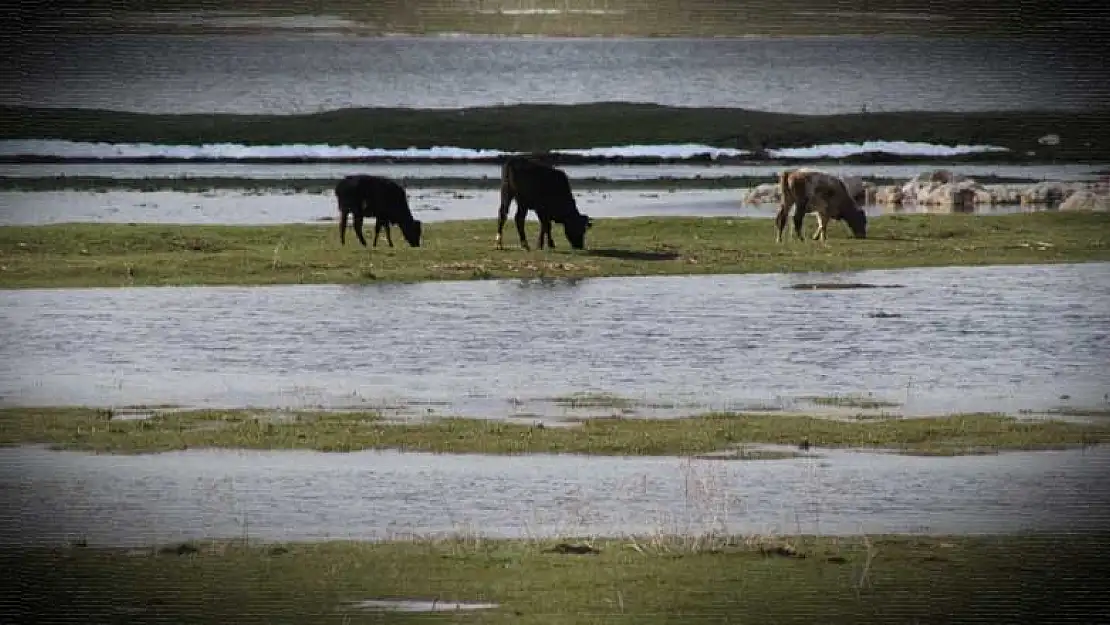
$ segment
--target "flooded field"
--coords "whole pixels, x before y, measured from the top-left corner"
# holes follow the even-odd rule
[[[29,448],[0,449],[0,491],[19,515],[0,515],[0,544],[57,543],[83,539],[90,545],[144,545],[204,538],[248,537],[272,541],[405,538],[414,534],[467,533],[511,537],[693,533],[717,530],[751,534],[850,534],[895,532],[971,534],[1061,529],[1085,531],[1102,528],[1106,518],[1097,503],[1108,501],[1110,452],[1107,448],[949,458],[924,458],[818,450],[816,456],[789,460],[727,461],[651,458],[528,456],[464,456],[387,452],[348,453],[193,451],[140,456],[102,456]]]
[[[90,405],[179,404],[183,406],[385,408],[402,415],[453,414],[492,418],[571,415],[564,398],[576,393],[611,394],[631,403],[597,402],[586,407],[591,414],[650,413],[656,405],[687,414],[707,409],[789,408],[801,397],[867,393],[902,405],[891,410],[907,414],[1050,409],[1066,401],[1075,406],[1105,405],[1110,341],[1110,263],[1076,265],[963,267],[841,273],[490,281],[352,286],[321,286],[73,289],[5,291],[1,298],[0,403],[7,405]],[[798,284],[840,282],[893,288],[795,289]]]
[[[119,163],[0,163],[0,177],[96,176],[110,178],[156,178],[201,177],[274,179],[302,179],[339,178],[351,174],[364,173],[399,178],[426,179],[430,178],[499,179],[501,170],[497,164],[442,164],[312,163],[288,164],[222,162],[218,163]],[[1110,164],[1074,164],[1066,163],[1047,165],[969,164],[930,165],[923,163],[901,165],[845,164],[822,163],[820,169],[840,175],[909,179],[924,170],[942,167],[971,178],[991,176],[1040,180],[1081,181],[1097,179],[1099,173],[1110,169]],[[604,165],[561,165],[570,179],[597,178],[616,180],[633,180],[711,178],[750,176],[772,177],[784,168],[782,164],[770,165],[664,164],[654,165],[622,164]]]
[[[76,191],[0,192],[0,225],[35,225],[72,222],[124,223],[247,224],[315,223],[336,218],[335,197],[329,193],[269,193],[220,190],[198,193],[167,191],[148,192],[126,191],[94,192]],[[744,202],[745,189],[671,191],[655,190],[580,191],[575,194],[580,209],[595,218],[656,216],[733,217],[773,217],[776,204],[749,204]],[[418,219],[429,222],[476,219],[496,219],[500,193],[495,190],[418,189],[409,192],[411,208]],[[999,214],[1046,209],[1008,205],[976,207],[977,214]],[[897,212],[925,212],[921,207],[864,206],[870,216]],[[535,214],[529,214],[529,220],[536,221]]]

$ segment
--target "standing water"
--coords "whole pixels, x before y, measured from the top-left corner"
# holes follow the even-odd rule
[[[790,398],[866,393],[900,404],[904,414],[1053,408],[1065,394],[1075,406],[1101,405],[1109,387],[1105,365],[1110,356],[1110,263],[1038,266],[955,267],[842,273],[613,278],[578,280],[512,280],[342,286],[140,288],[6,291],[2,298],[0,389],[3,405],[113,405],[174,403],[187,406],[358,407],[438,405],[440,412],[489,418],[566,413],[555,398],[583,392],[606,393],[654,404],[676,404],[687,414],[705,409],[741,409],[789,402]],[[806,282],[867,283],[895,288],[800,290],[789,287]]]

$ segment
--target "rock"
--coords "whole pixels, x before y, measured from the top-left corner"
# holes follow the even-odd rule
[[[991,189],[995,204],[1019,204],[1021,195],[1023,188],[1011,185],[998,185]]]
[[[553,547],[543,551],[543,553],[570,554],[584,555],[589,554],[597,554],[601,552],[589,545],[581,544],[559,543]]]
[[[1076,184],[1060,182],[1042,182],[1025,189],[1021,194],[1020,199],[1021,205],[1053,205],[1065,201],[1070,195],[1082,189]]]
[[[943,185],[962,182],[971,180],[964,176],[955,174],[945,169],[937,169],[920,173],[902,186],[903,201],[926,204],[927,198]]]
[[[877,188],[875,192],[874,203],[883,206],[895,206],[900,205],[903,201],[904,196],[902,188],[892,185]]]
[[[1042,136],[1038,139],[1038,143],[1042,145],[1049,146],[1056,146],[1060,144],[1060,135],[1053,133]]]
[[[924,190],[918,194],[918,203],[923,205],[960,210],[971,209],[976,203],[976,198],[985,199],[985,203],[993,203],[993,196],[988,190],[972,180],[966,179],[960,182],[950,182],[928,187],[928,191]]]
[[[761,554],[765,556],[776,556],[788,558],[792,558],[805,559],[805,554],[800,552],[792,546],[786,544],[770,547],[766,546],[760,547]]]
[[[781,201],[781,191],[777,183],[765,183],[757,186],[751,189],[744,198],[744,203],[753,204],[778,203]]]
[[[1063,211],[1077,211],[1110,212],[1110,194],[1101,194],[1088,190],[1080,190],[1073,193],[1059,205],[1058,210]]]

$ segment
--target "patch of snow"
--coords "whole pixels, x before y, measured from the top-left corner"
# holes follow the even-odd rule
[[[246,145],[226,143],[195,145],[166,145],[146,143],[116,143],[82,142],[50,139],[0,140],[0,157],[50,157],[62,159],[125,159],[158,158],[178,160],[203,159],[213,160],[272,159],[301,158],[320,161],[355,158],[379,158],[485,160],[520,153],[491,149],[478,149],[452,146],[414,147],[395,149],[324,145],[320,144]],[[949,146],[899,141],[869,141],[858,144],[845,143],[796,148],[769,149],[767,153],[776,158],[839,158],[867,152],[879,152],[909,156],[947,156],[985,152],[1006,152],[1007,148],[985,145],[963,145]],[[594,158],[616,158],[649,157],[680,160],[709,156],[714,159],[750,154],[747,150],[716,147],[698,144],[662,144],[558,149],[551,152]]]

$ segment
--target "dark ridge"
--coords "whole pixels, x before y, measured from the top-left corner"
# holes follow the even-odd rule
[[[245,145],[329,144],[394,149],[433,145],[538,153],[558,162],[638,162],[547,153],[555,149],[603,147],[633,144],[668,144],[691,143],[753,151],[755,155],[713,162],[796,162],[813,159],[772,159],[759,155],[762,150],[878,140],[921,142],[950,145],[975,144],[1005,147],[1011,152],[978,154],[942,159],[983,162],[1110,160],[1110,107],[1095,111],[896,112],[825,115],[802,115],[727,108],[695,108],[616,102],[575,105],[511,105],[450,110],[434,109],[361,108],[298,115],[152,114],[89,109],[0,107],[0,139],[56,139],[91,142],[177,144],[231,143]],[[897,162],[924,158],[871,153],[837,161],[874,163]],[[1057,146],[1041,145],[1039,138],[1054,133],[1062,139]],[[370,158],[345,162],[373,162]]]

